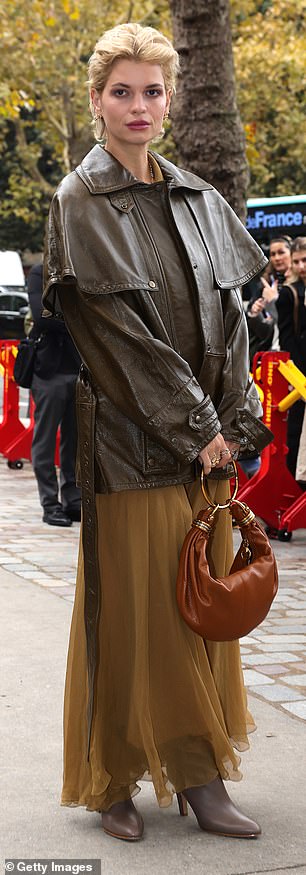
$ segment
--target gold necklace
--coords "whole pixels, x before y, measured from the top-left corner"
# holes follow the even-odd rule
[[[148,166],[151,179],[153,181],[155,180],[155,176],[153,164],[151,159],[149,155],[148,156]]]

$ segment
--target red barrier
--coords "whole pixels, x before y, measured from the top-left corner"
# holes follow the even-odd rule
[[[255,513],[268,524],[270,534],[278,536],[280,540],[290,540],[290,533],[295,528],[302,527],[306,526],[306,510],[304,516],[299,513],[299,517],[292,515],[293,507],[296,502],[300,502],[306,496],[286,466],[286,457],[288,450],[286,443],[287,427],[287,412],[280,412],[278,408],[279,403],[288,393],[288,383],[278,369],[279,361],[287,361],[290,357],[288,352],[267,352],[261,354],[261,385],[264,391],[263,414],[263,421],[272,431],[274,435],[273,442],[261,453],[261,466],[259,472],[244,486],[239,491],[239,498],[249,504]],[[257,355],[254,362],[254,373],[258,363]]]
[[[3,376],[3,418],[0,424],[0,452],[8,461],[8,466],[14,468],[23,468],[23,460],[31,460],[31,453],[34,425],[34,412],[35,406],[31,395],[30,400],[29,423],[26,427],[19,419],[19,398],[20,390],[14,379],[13,372],[17,348],[20,341],[11,340],[7,341],[0,341],[0,363]],[[55,464],[59,466],[59,432],[57,438],[55,458]]]
[[[19,388],[15,382],[13,374],[15,359],[14,353],[18,347],[19,341],[13,341],[1,341],[1,361],[3,376],[3,417],[0,427],[0,451],[8,460],[8,464],[13,467],[22,467],[21,457],[22,458],[31,460],[31,449],[33,426],[26,428],[20,420],[19,415]]]
[[[289,540],[293,529],[306,527],[306,495],[290,473],[286,465],[286,456],[288,451],[286,443],[287,427],[287,412],[281,412],[278,407],[279,403],[288,393],[288,382],[278,369],[279,361],[289,361],[289,354],[285,352],[268,352],[260,354],[261,362],[261,385],[264,393],[263,410],[263,420],[271,429],[274,435],[273,441],[261,454],[261,468],[249,481],[241,470],[239,497],[251,506],[253,511],[268,524],[271,534],[275,534],[282,540]],[[13,371],[18,341],[0,341],[0,367],[4,380],[3,403],[3,418],[0,424],[0,453],[7,458],[9,467],[22,467],[22,459],[31,460],[31,451],[34,423],[34,404],[31,398],[29,423],[26,428],[19,418],[19,388],[14,380]],[[55,459],[55,464],[59,465],[59,434],[58,432]],[[258,355],[254,361],[254,374],[258,363]]]

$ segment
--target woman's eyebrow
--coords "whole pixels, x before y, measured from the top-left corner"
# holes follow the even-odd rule
[[[128,88],[132,85],[120,82],[119,82],[115,83],[112,83],[112,87],[115,87]],[[162,87],[162,83],[159,82],[159,83],[148,84],[144,86],[147,88],[149,88]]]

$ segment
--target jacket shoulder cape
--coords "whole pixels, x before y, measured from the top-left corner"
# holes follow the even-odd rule
[[[54,196],[51,206],[48,233],[48,255],[46,267],[46,281],[43,299],[45,308],[53,314],[60,309],[56,296],[56,285],[78,280],[73,249],[69,241],[72,228],[74,240],[82,245],[84,241],[84,227],[89,235],[93,221],[91,207],[93,198],[104,195],[105,201],[100,206],[106,210],[110,208],[109,196],[125,192],[141,183],[111,155],[99,145],[95,145],[76,169],[62,180]],[[222,289],[239,287],[263,270],[267,261],[261,250],[227,202],[210,184],[188,171],[182,170],[158,154],[153,153],[162,171],[169,190],[174,212],[178,194],[187,202],[211,260],[216,286]]]

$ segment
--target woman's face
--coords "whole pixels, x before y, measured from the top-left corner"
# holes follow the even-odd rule
[[[271,242],[270,247],[270,259],[272,266],[275,271],[281,272],[285,272],[289,269],[291,265],[291,261],[290,250],[284,242],[280,241],[278,242]]]
[[[295,275],[300,279],[306,284],[306,249],[298,251],[292,253],[292,269]]]
[[[171,95],[170,91],[166,92],[161,65],[125,59],[115,62],[103,91],[99,92],[92,88],[91,97],[94,107],[103,117],[106,128],[107,147],[111,152],[113,145],[127,147],[131,145],[143,146],[147,144],[161,132],[164,116],[169,107]]]

